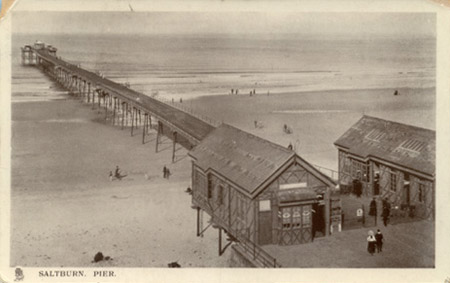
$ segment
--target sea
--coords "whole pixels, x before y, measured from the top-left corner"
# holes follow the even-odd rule
[[[294,144],[297,153],[317,165],[337,170],[337,157],[333,142],[364,114],[435,130],[436,104],[436,38],[430,37],[368,35],[361,37],[340,35],[256,34],[171,35],[33,34],[15,34],[12,43],[12,103],[67,99],[67,93],[35,68],[21,65],[20,47],[39,40],[58,48],[57,55],[65,60],[89,70],[102,73],[105,77],[120,83],[129,83],[131,88],[158,99],[177,102],[182,99],[197,113],[231,124],[279,144]],[[286,123],[293,128],[293,135],[284,135],[280,129]],[[252,91],[262,95],[261,99],[244,102]],[[237,91],[239,101],[223,97]],[[265,128],[257,131],[253,126],[257,119]],[[397,99],[392,95],[395,89],[401,89],[401,95]],[[277,95],[286,102],[271,99]],[[249,110],[247,102],[257,106]],[[342,99],[336,99],[336,95],[341,95]]]
[[[247,94],[253,90],[262,93],[293,93],[298,92],[355,89],[398,88],[435,88],[436,60],[436,38],[432,37],[366,35],[368,36],[277,34],[246,34],[156,35],[50,34],[14,34],[12,44],[12,101],[35,101],[60,98],[64,96],[64,92],[52,86],[33,68],[21,66],[20,47],[39,40],[58,48],[57,54],[64,59],[87,69],[100,72],[108,78],[121,83],[129,83],[134,90],[156,97],[192,99],[200,96],[223,95],[238,91],[238,94]]]

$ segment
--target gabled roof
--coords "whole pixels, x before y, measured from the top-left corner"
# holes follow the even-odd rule
[[[205,171],[212,170],[234,183],[253,197],[257,195],[261,190],[265,186],[276,176],[278,170],[282,170],[291,164],[297,162],[329,186],[336,186],[335,182],[308,163],[293,151],[281,146],[226,124],[221,124],[196,146],[193,150],[189,152],[189,155],[196,160],[196,164]]]
[[[341,136],[334,144],[339,147],[347,149],[349,153],[365,159],[370,157],[374,157],[380,159],[420,172],[433,176],[435,172],[435,131],[368,116],[364,116]]]
[[[239,186],[247,192],[251,194],[265,181],[270,177],[291,158],[297,154],[293,151],[226,124],[222,124],[213,131],[188,154],[195,159],[197,165],[206,171],[211,169],[219,173]]]

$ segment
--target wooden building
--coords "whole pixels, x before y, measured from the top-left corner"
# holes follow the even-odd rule
[[[409,212],[408,216],[417,216],[423,218],[434,218],[435,200],[435,131],[367,116],[364,116],[347,131],[334,143],[338,150],[339,162],[339,182],[341,190],[352,189],[352,184],[359,182],[362,186],[362,194],[369,197],[378,196],[385,198],[396,208],[404,212]]]
[[[192,203],[199,213],[204,211],[211,216],[212,222],[215,226],[226,231],[230,235],[240,241],[250,241],[258,245],[274,244],[291,245],[311,242],[315,237],[328,235],[330,230],[330,193],[336,186],[335,182],[320,172],[293,151],[223,123],[211,133],[188,154],[192,157]]]

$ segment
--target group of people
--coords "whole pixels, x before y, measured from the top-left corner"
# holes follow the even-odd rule
[[[381,218],[382,216],[384,226],[388,226],[387,225],[389,221],[391,210],[391,206],[387,199],[385,197],[382,201],[382,209]],[[373,198],[369,206],[369,215],[372,216],[376,217],[377,215],[377,205],[376,200],[377,199]]]
[[[368,252],[372,255],[376,252],[375,251],[378,253],[382,252],[382,248],[384,240],[383,238],[383,234],[381,233],[380,229],[377,229],[377,233],[375,235],[374,233],[371,229],[368,233],[368,235],[369,235],[367,239],[368,243],[368,247],[367,248]]]
[[[169,178],[171,174],[170,169],[165,166],[163,168],[163,178],[169,179]]]
[[[119,166],[116,166],[115,172],[113,175],[112,171],[110,171],[109,176],[110,181],[113,181],[115,179],[121,180],[123,178],[127,176],[128,175],[122,175],[121,171],[120,170]]]

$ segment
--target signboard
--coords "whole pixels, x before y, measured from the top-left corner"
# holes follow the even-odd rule
[[[364,209],[361,208],[357,209],[356,214],[357,217],[362,217],[363,215],[363,210]]]
[[[270,211],[271,209],[271,205],[270,200],[262,200],[260,201],[259,202],[259,211]]]
[[[305,182],[301,182],[299,183],[283,184],[279,186],[280,191],[281,190],[290,189],[302,188],[306,188],[307,187],[307,183]]]

